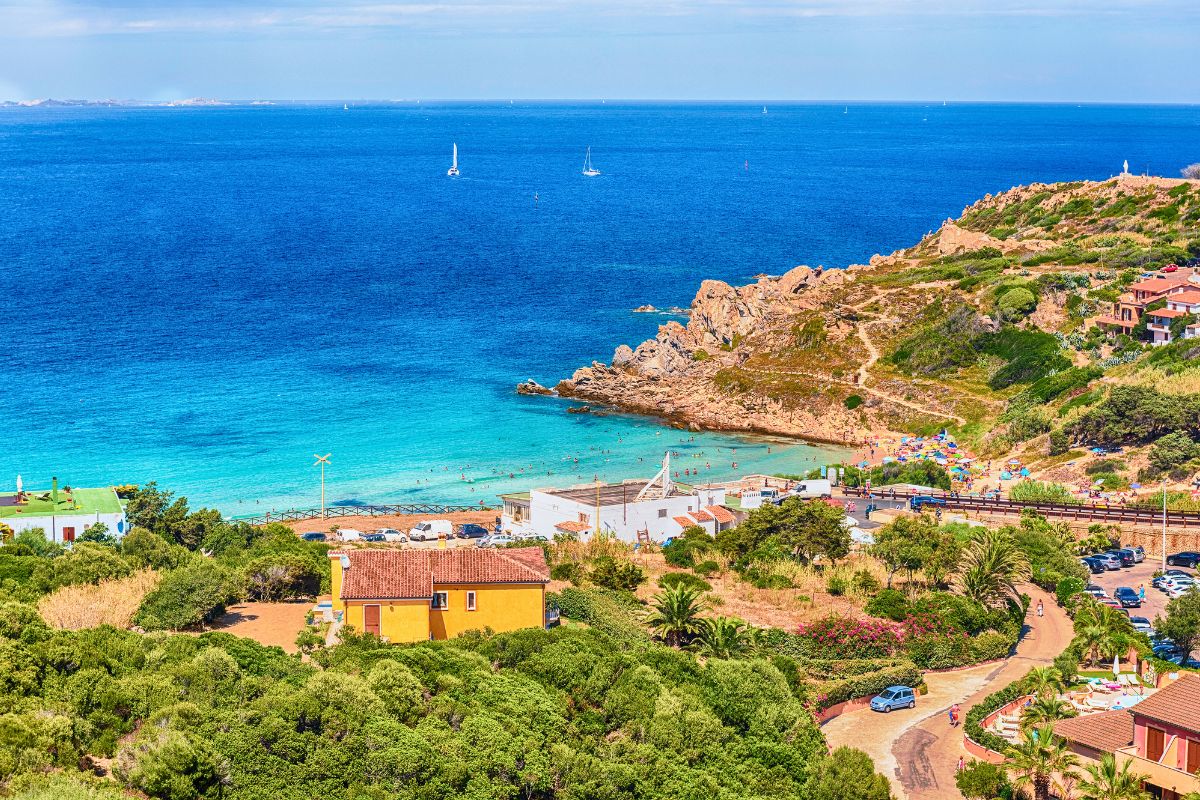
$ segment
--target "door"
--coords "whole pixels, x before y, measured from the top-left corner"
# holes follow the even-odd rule
[[[366,634],[380,635],[381,610],[380,605],[366,605],[364,608],[364,630]]]
[[[75,541],[75,527],[65,527],[62,529],[63,541],[69,543]]]
[[[1156,762],[1162,757],[1164,750],[1165,734],[1163,730],[1152,727],[1147,727],[1146,740],[1146,758]]]
[[[1186,768],[1188,772],[1194,774],[1200,771],[1200,740],[1187,739]]]

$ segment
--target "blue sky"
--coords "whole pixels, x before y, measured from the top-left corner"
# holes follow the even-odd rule
[[[148,0],[0,0],[0,99],[117,97],[160,100],[196,96],[285,101],[327,101],[358,98],[572,98],[801,100],[830,101],[930,99],[1101,102],[1200,102],[1200,3],[1195,0],[505,0],[182,0],[172,3]]]

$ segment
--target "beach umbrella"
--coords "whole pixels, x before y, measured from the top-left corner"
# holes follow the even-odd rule
[[[859,468],[865,468],[869,467],[869,462],[864,460],[860,462],[859,466],[861,467]]]
[[[1011,458],[1008,463],[1014,465],[1016,465],[1020,464],[1020,460],[1016,458]]]
[[[16,489],[18,494],[21,494],[23,490],[23,483],[22,478],[20,474],[18,474],[16,480]]]
[[[1031,472],[1027,469],[1029,468],[1022,468],[1020,471],[1020,475],[1023,477],[1029,477],[1030,473]]]
[[[1114,655],[1113,665],[1112,670],[1114,677],[1119,676],[1121,671],[1120,666],[1119,655]]]

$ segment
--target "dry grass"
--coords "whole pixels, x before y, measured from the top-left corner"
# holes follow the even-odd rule
[[[151,570],[145,570],[124,578],[105,581],[95,585],[80,585],[64,587],[43,598],[38,605],[39,614],[51,627],[67,630],[78,630],[107,624],[123,629],[129,627],[146,594],[156,586],[159,580],[158,574]]]

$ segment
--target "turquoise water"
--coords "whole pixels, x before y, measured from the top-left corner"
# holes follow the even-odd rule
[[[22,474],[28,484],[47,484],[51,475],[78,486],[152,480],[233,514],[316,504],[320,498],[313,453],[332,453],[327,497],[340,502],[491,502],[501,490],[650,475],[665,449],[680,449],[679,469],[700,467],[702,480],[748,471],[797,471],[839,455],[804,446],[709,434],[690,436],[641,418],[565,414],[562,401],[516,396],[512,386],[529,376],[550,385],[593,359],[608,360],[615,346],[649,338],[664,318],[630,313],[638,304],[687,305],[704,277],[743,282],[802,263],[840,266],[909,244],[980,196],[1024,182],[1108,177],[1128,158],[1133,170],[1172,174],[1192,160],[1200,114],[1197,108],[950,105],[804,106],[672,105],[424,105],[374,108],[8,109],[0,111],[0,337],[0,487]],[[451,142],[459,144],[462,177],[446,179]],[[580,176],[584,150],[590,145],[601,177]]]

